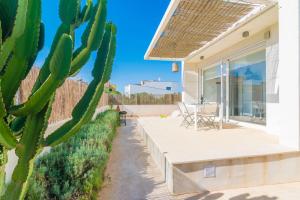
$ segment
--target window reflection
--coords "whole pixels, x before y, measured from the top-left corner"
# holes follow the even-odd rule
[[[244,57],[240,59],[230,62],[230,103],[230,114],[231,118],[236,120],[249,122],[261,124],[266,124],[266,71],[265,50]]]

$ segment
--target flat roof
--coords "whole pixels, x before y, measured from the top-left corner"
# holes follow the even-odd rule
[[[205,47],[210,43],[227,32],[237,27],[240,23],[245,21],[265,10],[267,8],[277,3],[277,0],[172,0],[157,30],[145,55],[145,59],[150,60],[182,60],[187,57],[193,52]]]

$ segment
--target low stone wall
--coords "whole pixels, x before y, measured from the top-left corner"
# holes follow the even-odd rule
[[[251,187],[258,186],[280,184],[300,181],[300,175],[299,171],[300,161],[300,152],[295,152],[293,153],[286,153],[253,157],[248,157],[210,161],[181,164],[173,164],[173,185],[172,192],[179,194],[182,193],[188,193],[208,191],[216,191],[230,189]],[[216,173],[215,177],[204,177],[204,171],[206,167],[212,167],[213,165],[216,169]]]
[[[119,107],[122,110],[127,111],[129,117],[130,116],[140,116],[138,117],[147,116],[153,116],[168,115],[173,114],[171,113],[178,109],[177,105],[123,105]]]
[[[300,181],[300,175],[299,171],[300,165],[300,152],[283,153],[279,153],[267,155],[232,158],[225,158],[221,160],[216,160],[198,161],[187,163],[172,163],[168,156],[168,152],[156,143],[155,139],[152,138],[143,127],[143,122],[138,120],[138,130],[150,154],[163,175],[170,191],[175,194],[196,193],[203,193],[223,190],[258,186],[280,184]],[[214,172],[210,172],[212,168]]]

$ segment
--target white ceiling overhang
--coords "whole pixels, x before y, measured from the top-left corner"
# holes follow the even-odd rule
[[[172,0],[150,45],[145,55],[145,59],[154,60],[182,60],[190,56],[194,52],[206,47],[212,42],[233,29],[237,28],[239,25],[262,12],[277,3],[276,0]]]

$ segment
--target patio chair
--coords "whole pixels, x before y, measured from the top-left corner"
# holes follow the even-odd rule
[[[178,105],[179,108],[182,116],[183,118],[183,120],[180,126],[185,126],[187,128],[194,123],[194,115],[190,113],[186,106],[183,102],[179,102]]]
[[[203,126],[215,128],[216,127],[215,122],[216,116],[217,118],[218,104],[216,103],[212,103],[208,104],[204,104],[204,105],[200,113],[199,114],[200,118],[199,116],[198,124]]]

